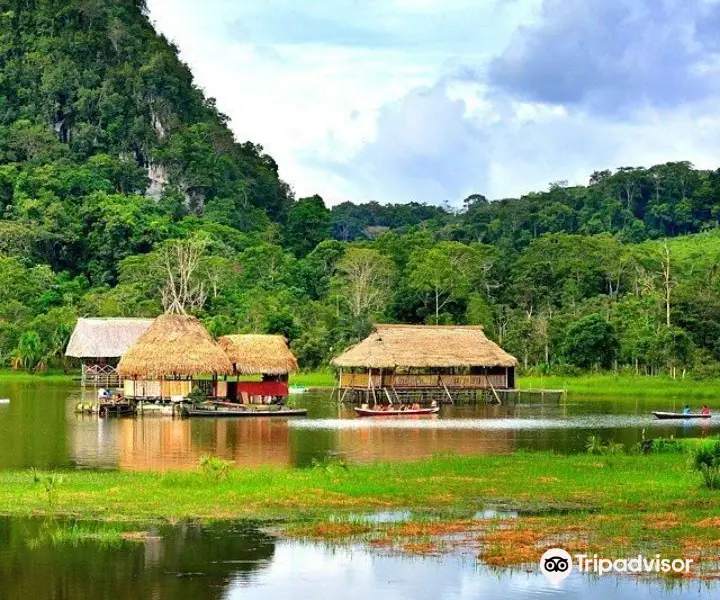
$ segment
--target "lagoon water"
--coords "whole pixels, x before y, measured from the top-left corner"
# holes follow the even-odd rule
[[[718,586],[700,582],[665,582],[607,577],[593,579],[576,573],[560,584],[551,584],[541,574],[522,571],[493,571],[478,563],[470,552],[437,557],[405,557],[379,553],[360,546],[332,547],[318,543],[281,539],[248,523],[212,524],[185,523],[146,530],[145,542],[129,541],[108,545],[93,541],[56,545],[44,531],[48,524],[38,519],[0,519],[0,594],[1,598],[44,600],[124,600],[128,598],[162,600],[184,598],[195,600],[256,600],[338,598],[345,600],[375,599],[396,600],[480,599],[485,600],[544,598],[561,600],[652,599],[711,600],[720,592]]]
[[[473,551],[434,557],[397,556],[360,546],[335,546],[285,539],[246,523],[165,525],[146,531],[144,541],[57,543],[47,532],[57,525],[40,519],[0,519],[0,598],[83,600],[89,598],[107,600],[134,598],[212,600],[341,597],[346,600],[370,598],[399,599],[505,599],[546,598],[562,600],[649,599],[674,598],[700,600],[720,597],[720,584],[681,581],[670,584],[654,580],[591,578],[576,574],[554,586],[536,571],[491,570],[477,561]],[[80,394],[77,385],[36,383],[0,385],[0,397],[10,397],[9,405],[0,405],[0,468],[22,469],[34,466],[44,468],[166,469],[196,468],[200,456],[213,453],[242,465],[274,464],[303,466],[329,455],[343,455],[352,461],[411,460],[443,451],[464,454],[505,453],[521,448],[581,452],[588,434],[595,433],[630,446],[645,437],[660,435],[695,436],[719,433],[718,422],[678,425],[654,421],[648,414],[653,409],[674,410],[692,399],[620,401],[612,398],[587,400],[570,397],[563,405],[474,406],[444,407],[438,418],[362,420],[354,417],[351,407],[340,407],[324,392],[299,395],[294,401],[310,410],[307,419],[185,419],[155,416],[137,418],[103,419],[73,413]]]
[[[720,432],[720,417],[709,422],[672,423],[653,420],[650,410],[677,410],[692,399],[587,399],[570,397],[564,404],[533,404],[498,406],[444,406],[439,417],[356,419],[351,406],[340,406],[329,399],[329,392],[321,391],[295,396],[292,401],[309,409],[308,419],[185,419],[154,415],[134,418],[106,419],[73,413],[80,396],[78,384],[27,383],[0,383],[0,397],[10,398],[10,404],[0,406],[0,468],[30,468],[176,469],[196,468],[201,455],[213,454],[245,466],[265,464],[303,466],[329,455],[341,455],[354,462],[381,460],[413,460],[445,452],[464,454],[506,453],[519,449],[544,449],[570,453],[583,451],[586,438],[592,432],[630,447],[645,437],[673,435],[677,437],[710,435]]]

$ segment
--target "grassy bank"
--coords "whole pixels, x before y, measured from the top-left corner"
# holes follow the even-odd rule
[[[0,471],[0,513],[16,516],[49,515],[95,519],[106,523],[246,518],[284,521],[286,535],[344,543],[350,541],[408,553],[435,554],[464,545],[490,565],[507,566],[534,563],[546,548],[558,544],[572,552],[601,552],[616,556],[655,552],[695,559],[698,564],[718,556],[720,522],[716,512],[720,495],[701,486],[700,478],[689,470],[687,454],[678,452],[663,454],[598,456],[584,455],[560,456],[547,453],[519,453],[507,456],[438,456],[423,462],[344,465],[331,462],[308,469],[260,468],[157,473],[141,472],[70,471],[56,474]],[[412,511],[412,518],[402,523],[379,523],[360,519],[357,515],[394,510]],[[476,515],[489,507],[503,511],[495,515]],[[716,576],[703,570],[701,576]]]
[[[567,389],[569,393],[583,395],[639,397],[687,398],[689,400],[700,398],[720,398],[720,381],[714,380],[673,379],[665,376],[637,376],[625,374],[620,375],[612,374],[593,374],[588,375],[568,377],[556,376],[545,376],[519,377],[518,386],[523,388]]]
[[[79,372],[73,372],[65,373],[61,370],[53,370],[42,373],[32,373],[24,371],[17,371],[7,368],[0,368],[0,382],[13,382],[24,383],[37,382],[60,383],[68,383],[80,377]]]
[[[302,372],[295,374],[290,377],[290,385],[303,387],[326,388],[332,388],[335,383],[335,377],[332,371],[310,371],[308,372]]]
[[[153,473],[147,472],[70,471],[58,474],[51,504],[42,481],[36,482],[28,472],[0,471],[0,514],[58,513],[114,519],[175,518],[316,518],[328,514],[398,508],[419,511],[437,510],[458,511],[478,510],[487,505],[513,507],[528,511],[553,509],[608,512],[678,510],[704,511],[718,505],[719,495],[701,488],[699,478],[688,470],[687,459],[683,454],[597,456],[585,455],[562,456],[535,452],[500,456],[438,456],[422,462],[345,465],[331,463],[308,469],[232,469],[220,474],[202,471]]]

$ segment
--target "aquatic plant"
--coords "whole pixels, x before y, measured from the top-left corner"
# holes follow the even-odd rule
[[[29,474],[33,481],[33,483],[39,483],[41,480],[43,474],[41,470],[35,467],[31,467],[28,471]]]
[[[49,507],[53,507],[55,503],[58,489],[62,484],[64,479],[62,474],[52,471],[49,475],[34,467],[29,469],[29,474],[35,484],[42,483],[47,501]]]
[[[227,478],[231,465],[232,467],[233,462],[210,455],[203,455],[199,460],[199,465],[202,471],[208,476],[218,481]]]
[[[47,544],[55,546],[69,546],[76,547],[83,543],[91,542],[96,543],[102,548],[108,548],[119,547],[127,539],[131,541],[141,541],[141,537],[127,534],[118,528],[104,523],[84,524],[73,522],[67,522],[53,518],[48,518],[43,523],[36,535],[27,539],[27,546],[31,549],[36,549]]]
[[[63,484],[63,476],[55,472],[53,472],[43,479],[44,488],[48,504],[50,507],[54,506],[57,494],[57,489]]]
[[[613,455],[622,454],[626,447],[621,443],[616,443],[614,440],[610,440],[605,443],[600,436],[594,435],[587,436],[585,447],[588,454],[607,455]]]
[[[594,435],[589,435],[586,439],[585,447],[588,454],[601,454],[604,447],[604,442],[600,436]]]
[[[604,446],[603,450],[603,454],[610,455],[615,455],[624,453],[625,448],[624,444],[615,442],[614,440],[609,440]]]
[[[313,458],[310,465],[312,470],[316,470],[323,471],[328,474],[331,475],[335,474],[341,471],[349,471],[350,463],[344,456],[326,455],[320,460]]]

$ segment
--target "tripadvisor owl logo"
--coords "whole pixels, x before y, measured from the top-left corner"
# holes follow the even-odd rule
[[[573,567],[571,555],[565,550],[557,548],[553,548],[546,551],[542,556],[540,560],[540,568],[542,573],[552,582],[560,582],[569,576]]]
[[[575,554],[577,572],[582,573],[593,573],[599,575],[611,573],[689,573],[694,559],[677,558],[673,559],[663,558],[660,554],[656,554],[654,558],[648,558],[642,555],[630,558],[611,559],[599,557],[597,553],[590,557],[586,554]],[[568,577],[573,570],[573,558],[566,550],[556,548],[545,551],[540,560],[540,570],[551,582],[556,583],[561,581]]]

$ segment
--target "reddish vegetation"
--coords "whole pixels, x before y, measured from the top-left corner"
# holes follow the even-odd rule
[[[402,551],[408,554],[427,556],[432,555],[438,555],[442,554],[440,546],[437,542],[425,542],[423,543],[411,543],[401,546]]]
[[[534,567],[545,550],[552,547],[561,547],[571,553],[623,555],[633,555],[647,550],[642,539],[635,539],[623,519],[613,515],[585,515],[575,519],[582,522],[568,523],[569,517],[530,517],[506,520],[427,520],[387,524],[331,523],[316,524],[293,533],[325,539],[350,538],[361,535],[370,546],[413,555],[434,555],[457,550],[477,552],[478,559],[493,567]],[[685,536],[679,543],[683,545],[680,556],[693,560],[697,568],[681,576],[697,579],[715,579],[720,577],[720,540],[714,530],[720,527],[720,517],[711,517],[693,524],[698,530],[698,537]],[[640,517],[643,529],[665,531],[683,526],[683,518],[675,513],[661,513]]]
[[[709,518],[702,521],[696,523],[696,526],[706,528],[716,528],[720,529],[720,517],[712,517],[714,518]]]
[[[656,530],[666,530],[666,529],[680,526],[681,524],[677,517],[674,513],[667,513],[663,514],[651,515],[646,518],[645,525],[648,528]]]
[[[324,539],[348,537],[367,533],[372,530],[370,526],[362,523],[342,522],[331,522],[327,523],[320,523],[305,527],[299,527],[292,532],[301,536]]]
[[[466,533],[480,527],[482,523],[478,521],[465,520],[455,521],[445,521],[437,520],[435,521],[410,521],[392,525],[386,531],[386,535],[397,537],[443,536],[460,533]]]

